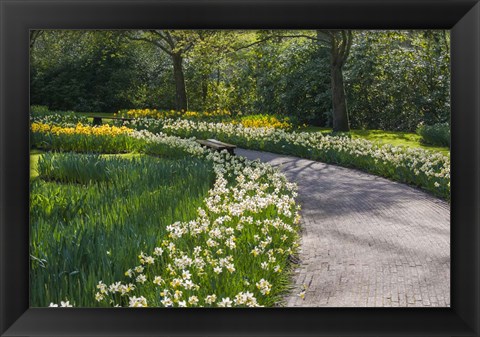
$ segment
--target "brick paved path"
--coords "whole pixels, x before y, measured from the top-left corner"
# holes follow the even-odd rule
[[[408,186],[354,170],[303,159],[269,153],[239,149],[235,152],[250,159],[259,159],[274,166],[279,166],[290,180],[297,183],[299,188],[298,200],[302,207],[302,223],[300,263],[294,275],[295,288],[286,299],[286,306],[369,307],[450,307],[450,204]],[[306,285],[306,292],[303,300],[297,295]]]

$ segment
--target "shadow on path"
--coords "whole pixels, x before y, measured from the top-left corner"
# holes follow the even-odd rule
[[[425,307],[450,307],[450,207],[448,203],[409,186],[355,170],[294,157],[264,152],[237,149],[237,154],[252,160],[257,159],[279,168],[290,180],[298,185],[298,201],[301,205],[302,224],[300,258],[301,262],[294,274],[294,290],[285,299],[287,306],[316,307],[320,306],[347,307],[363,307],[367,306],[382,307],[398,306]],[[307,286],[304,300],[296,295]]]

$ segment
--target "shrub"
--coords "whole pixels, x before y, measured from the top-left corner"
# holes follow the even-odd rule
[[[425,125],[421,124],[417,129],[417,133],[422,137],[421,140],[422,144],[441,146],[446,146],[450,147],[450,125],[447,123],[439,123],[432,125]]]
[[[32,105],[30,108],[31,115],[32,114],[40,115],[43,114],[49,114],[50,112],[48,107],[47,106],[37,105]]]

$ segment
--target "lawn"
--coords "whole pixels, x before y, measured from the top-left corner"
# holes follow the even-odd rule
[[[103,119],[103,123],[107,123],[112,121],[111,119],[107,119],[113,117],[114,117],[114,113],[94,112],[76,112],[75,114],[82,117],[86,117],[88,122],[91,123],[93,123],[93,117],[102,117]]]
[[[439,152],[445,155],[449,155],[451,150],[447,147],[442,147],[425,145],[420,142],[421,136],[415,133],[390,131],[376,130],[351,130],[350,133],[353,138],[362,138],[373,142],[377,142],[381,144],[390,144],[394,146],[403,146],[415,148],[420,148],[431,151]],[[308,132],[320,132],[324,134],[330,134],[333,129],[313,126],[308,126],[297,130],[299,131]]]
[[[91,118],[95,116],[100,117],[108,118],[110,117],[114,117],[114,113],[96,112],[76,112],[77,115],[82,116],[89,118]]]

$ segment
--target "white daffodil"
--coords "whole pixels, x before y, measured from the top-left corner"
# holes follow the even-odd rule
[[[136,281],[138,283],[142,283],[142,284],[146,282],[147,280],[146,276],[143,274],[141,274],[137,276]]]
[[[217,304],[218,307],[232,307],[233,302],[231,301],[229,297],[225,298],[221,298],[223,299],[219,302]]]

